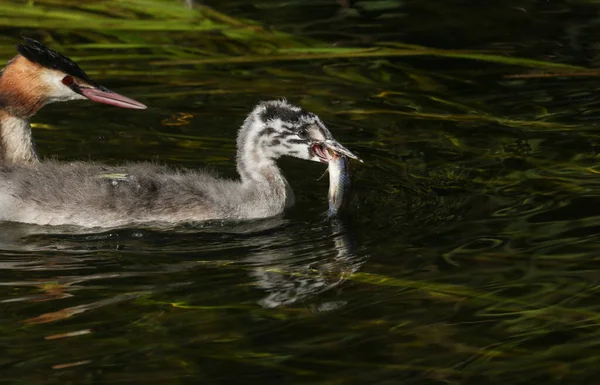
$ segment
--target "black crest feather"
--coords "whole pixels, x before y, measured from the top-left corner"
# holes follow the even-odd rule
[[[285,121],[294,122],[298,122],[302,115],[307,113],[301,109],[298,111],[286,106],[269,104],[270,105],[266,105],[264,112],[261,113],[261,120],[266,121],[278,118]]]
[[[18,52],[27,59],[32,62],[47,68],[61,71],[67,74],[81,79],[91,84],[95,84],[89,77],[77,64],[67,57],[59,53],[48,48],[41,43],[31,38],[23,37],[26,43],[20,44],[16,46]]]

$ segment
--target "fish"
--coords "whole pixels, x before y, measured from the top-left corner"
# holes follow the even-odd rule
[[[329,181],[330,182],[328,196],[328,200],[329,206],[327,214],[328,217],[333,217],[338,216],[346,210],[350,198],[351,184],[351,174],[349,164],[350,162],[348,157],[330,151],[330,159],[328,163]]]

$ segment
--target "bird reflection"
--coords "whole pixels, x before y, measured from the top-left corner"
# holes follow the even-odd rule
[[[257,252],[246,258],[247,262],[258,265],[251,270],[250,274],[255,280],[258,287],[268,294],[257,302],[265,308],[273,308],[292,304],[308,299],[338,286],[363,265],[366,259],[355,252],[356,246],[352,235],[346,222],[340,219],[332,219],[330,228],[332,236],[333,248],[322,247],[314,250],[314,256],[310,261],[302,260],[298,262],[294,257],[294,250],[286,247],[267,251]],[[337,302],[320,304],[319,309],[326,311],[344,304]]]
[[[51,322],[142,295],[147,296],[163,295],[170,291],[194,295],[196,282],[189,280],[189,274],[193,269],[214,268],[216,276],[246,275],[252,278],[257,293],[255,303],[264,308],[274,308],[309,302],[316,311],[332,310],[344,305],[343,301],[319,299],[320,295],[337,287],[344,282],[365,263],[366,257],[356,252],[356,244],[349,223],[336,219],[315,223],[311,226],[281,218],[273,218],[253,223],[228,223],[192,225],[175,229],[115,229],[101,233],[85,232],[76,234],[71,228],[60,231],[55,227],[29,226],[9,226],[0,229],[0,269],[8,273],[8,278],[15,275],[9,271],[21,271],[20,276],[27,276],[26,271],[34,271],[44,277],[0,282],[1,286],[37,288],[37,293],[31,291],[18,297],[0,298],[0,302],[27,302],[54,301],[66,298],[73,300],[85,298],[87,290],[104,287],[101,282],[111,280],[111,290],[118,289],[109,298],[65,308],[59,308],[24,321],[30,323]],[[157,276],[168,277],[169,283],[158,285],[154,283]],[[133,287],[127,280],[135,277],[145,284]],[[123,285],[120,291],[115,283],[115,279]]]

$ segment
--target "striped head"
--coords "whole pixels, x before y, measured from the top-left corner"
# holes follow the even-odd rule
[[[259,103],[246,119],[238,136],[238,159],[254,163],[271,162],[283,156],[292,156],[301,159],[327,163],[333,158],[331,152],[355,159],[359,159],[333,138],[331,133],[317,115],[306,111],[283,100],[273,100]],[[246,167],[253,166],[246,163]]]

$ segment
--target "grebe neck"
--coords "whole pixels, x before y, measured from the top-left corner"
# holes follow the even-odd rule
[[[32,139],[31,128],[28,119],[14,116],[0,109],[0,163],[5,165],[10,164],[34,164],[38,162],[38,158],[35,152],[34,145]]]

